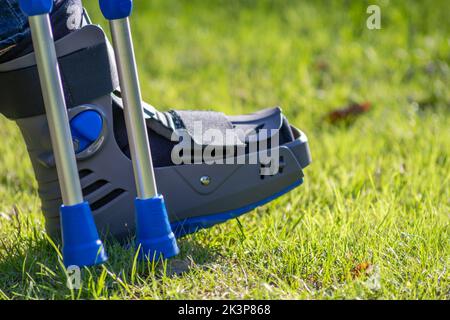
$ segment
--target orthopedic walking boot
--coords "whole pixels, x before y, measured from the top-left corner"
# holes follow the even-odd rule
[[[177,237],[192,233],[239,216],[269,202],[301,185],[303,181],[303,170],[311,161],[307,138],[304,133],[291,125],[278,107],[267,109],[250,115],[230,116],[210,111],[176,111],[161,112],[151,105],[144,103],[144,112],[150,141],[158,190],[164,195],[172,228]],[[134,201],[136,193],[133,171],[124,119],[122,102],[113,52],[103,30],[90,22],[84,15],[82,26],[68,33],[55,42],[57,51],[84,198],[90,203],[98,230],[121,240],[129,238],[135,232]],[[0,113],[17,123],[24,137],[39,187],[39,192],[46,221],[46,228],[50,235],[57,236],[60,231],[59,210],[62,201],[46,118],[34,53],[30,52],[0,64],[0,80],[1,96]]]

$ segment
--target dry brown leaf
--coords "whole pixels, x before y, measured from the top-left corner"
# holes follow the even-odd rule
[[[366,102],[361,104],[355,103],[350,105],[344,108],[334,110],[334,111],[330,112],[327,116],[329,122],[334,124],[343,121],[350,120],[360,115],[369,111],[371,107],[371,103],[370,102]]]
[[[366,274],[371,271],[372,266],[370,262],[363,262],[359,264],[352,269],[351,273],[353,277],[354,278],[358,277],[364,274]]]

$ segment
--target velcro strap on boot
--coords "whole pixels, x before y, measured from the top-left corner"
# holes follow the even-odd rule
[[[108,46],[106,40],[65,55],[58,58],[67,107],[69,108],[88,103],[97,98],[111,93],[118,85],[117,73],[108,51]],[[37,65],[5,72],[0,72],[0,89],[1,95],[0,108],[0,112],[8,118],[13,120],[45,114],[45,108],[38,74]]]
[[[226,146],[245,145],[238,133],[235,130],[233,125],[223,113],[210,111],[187,111],[175,110],[177,111],[170,111],[175,123],[180,122],[182,126],[177,129],[186,130],[196,144],[201,146],[206,145],[217,145]],[[214,137],[212,141],[207,140],[212,136],[221,135],[222,141],[217,141]]]

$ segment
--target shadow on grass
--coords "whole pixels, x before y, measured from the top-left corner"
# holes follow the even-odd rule
[[[156,259],[155,261],[143,260],[142,261],[137,259],[134,242],[130,241],[125,244],[121,244],[113,240],[107,245],[110,256],[107,266],[109,270],[117,274],[126,274],[130,276],[136,273],[140,276],[144,277],[149,276],[155,279],[181,277],[193,270],[202,269],[211,263],[215,262],[219,255],[213,248],[206,246],[192,236],[189,236],[178,239],[178,245],[180,249],[180,254],[170,259]]]
[[[0,241],[0,299],[54,299],[81,298],[86,299],[95,298],[95,290],[107,290],[103,293],[107,296],[113,291],[117,292],[126,287],[141,287],[155,281],[163,283],[171,279],[184,276],[191,271],[202,270],[212,263],[216,261],[219,255],[214,249],[205,245],[192,236],[188,236],[178,240],[181,252],[178,256],[168,260],[148,261],[139,261],[136,256],[133,242],[120,243],[110,238],[105,241],[105,246],[110,258],[104,265],[82,269],[81,276],[82,290],[74,291],[67,288],[67,274],[61,259],[58,255],[61,245],[52,241],[43,231],[23,234],[19,232],[14,236]]]
[[[170,277],[182,275],[192,270],[197,269],[202,269],[206,267],[210,264],[217,261],[217,260],[220,255],[217,251],[210,247],[205,245],[199,241],[196,241],[195,236],[189,236],[178,240],[179,245],[181,253],[179,258],[175,258],[171,260],[168,260],[168,267],[166,276],[170,276]]]

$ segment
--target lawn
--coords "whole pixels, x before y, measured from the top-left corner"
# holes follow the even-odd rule
[[[132,21],[143,95],[145,99],[163,110],[198,108],[239,114],[281,104],[290,121],[308,134],[314,163],[305,170],[305,184],[287,195],[242,217],[183,238],[179,242],[182,254],[176,259],[162,264],[134,264],[132,251],[112,242],[106,244],[111,260],[104,266],[83,270],[82,289],[67,289],[65,273],[54,246],[45,233],[36,183],[23,141],[15,124],[0,116],[0,299],[78,298],[121,299],[241,299],[450,299],[450,65],[450,29],[448,1],[373,1],[381,6],[382,30],[366,29],[367,1],[197,0],[139,0]],[[326,120],[328,112],[351,103],[371,102],[372,108],[352,121],[334,124]],[[85,1],[92,19],[107,27],[98,10],[97,1]]]

